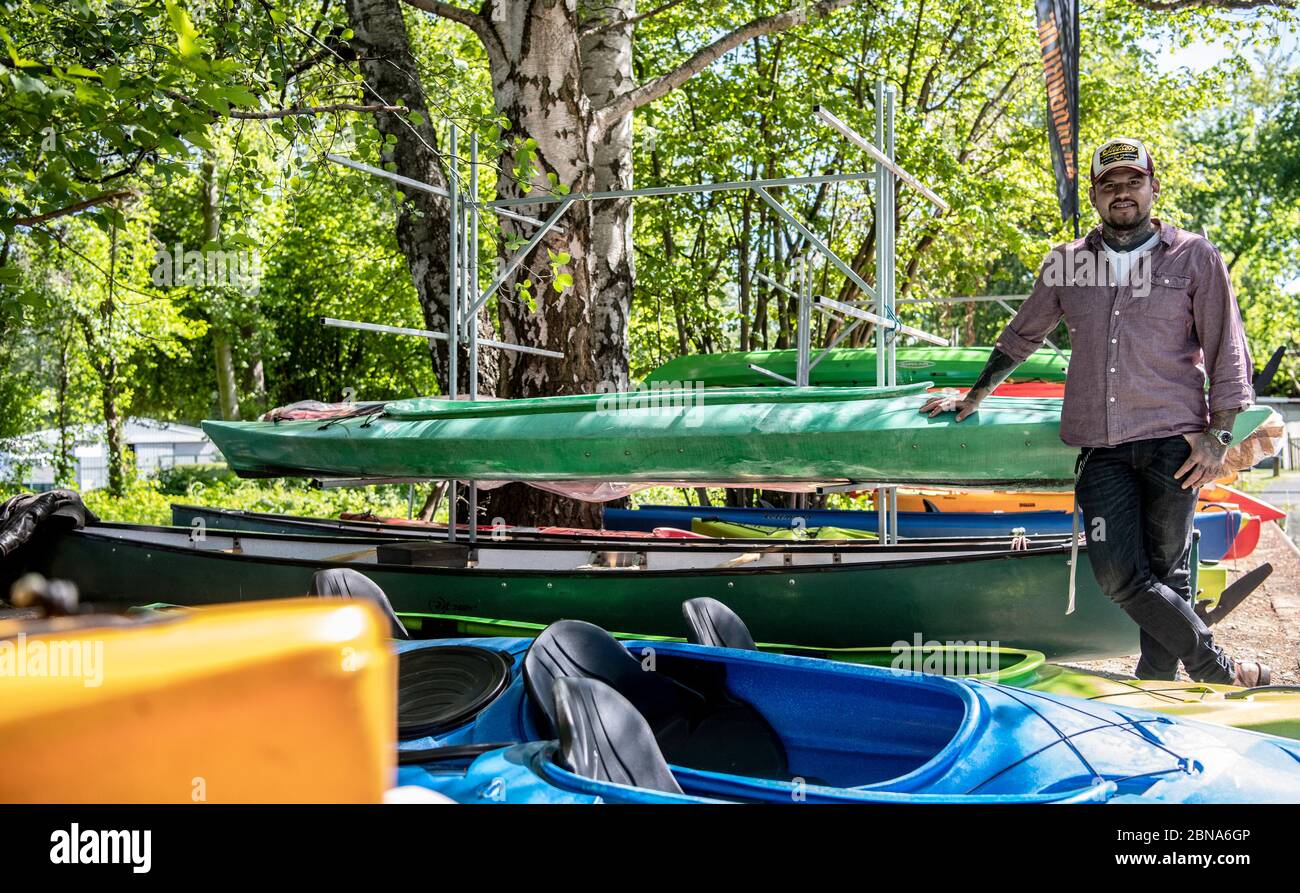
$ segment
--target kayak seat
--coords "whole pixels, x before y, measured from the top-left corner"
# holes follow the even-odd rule
[[[543,727],[554,734],[558,729],[554,686],[562,678],[590,678],[607,684],[635,707],[648,723],[665,757],[673,763],[700,769],[767,778],[788,778],[785,750],[778,735],[758,711],[727,696],[720,685],[710,686],[711,696],[647,667],[602,628],[582,621],[565,620],[552,623],[534,641],[524,658],[525,685]]]
[[[557,679],[554,686],[556,719],[559,744],[558,762],[573,773],[589,779],[674,794],[683,793],[672,773],[646,720],[628,700],[603,682],[594,679],[569,677]]]
[[[687,638],[691,644],[754,651],[758,649],[747,627],[738,615],[723,603],[710,597],[699,597],[682,602],[682,611],[688,627]]]
[[[398,738],[404,740],[440,734],[465,724],[496,699],[510,681],[512,661],[507,655],[481,647],[457,645],[414,649],[398,654]]]
[[[396,615],[389,599],[379,586],[359,571],[349,568],[334,568],[318,571],[313,576],[309,595],[323,597],[353,598],[371,601],[377,605],[387,618],[394,638],[401,639],[409,639],[410,635]]]

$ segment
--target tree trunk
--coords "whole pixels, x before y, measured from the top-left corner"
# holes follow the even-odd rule
[[[111,496],[119,498],[125,495],[126,489],[125,465],[122,440],[122,421],[118,413],[116,380],[117,364],[115,359],[109,358],[105,364],[105,370],[101,385],[102,406],[105,424],[107,461],[108,489]]]
[[[365,79],[365,101],[405,107],[412,115],[383,112],[374,114],[376,129],[385,141],[381,163],[395,166],[397,174],[444,189],[448,187],[447,174],[440,161],[438,139],[421,85],[420,73],[411,50],[400,0],[346,0],[347,14],[354,36],[350,41]],[[450,211],[447,199],[427,192],[397,186],[404,198],[398,205],[396,235],[416,288],[426,328],[446,333],[449,326],[449,300],[451,279],[449,267]],[[498,392],[498,365],[492,349],[480,354],[478,392],[490,396]],[[435,375],[444,393],[449,391],[448,343],[434,340],[430,349]],[[468,391],[468,364],[463,356],[458,363],[459,391]],[[493,338],[490,319],[482,312],[477,320],[481,337]],[[415,113],[424,118],[418,125],[410,120]],[[397,143],[386,142],[390,134]]]
[[[60,348],[57,385],[57,419],[58,443],[54,459],[55,483],[60,486],[69,485],[73,480],[74,465],[71,445],[69,441],[68,410],[68,394],[70,382],[68,367],[71,334],[65,330],[61,335],[59,343]]]
[[[222,301],[213,284],[209,283],[211,290],[209,300],[213,303],[211,333],[220,415],[223,420],[240,420],[236,374],[227,316],[220,305]],[[207,155],[201,166],[202,182],[201,205],[203,216],[205,244],[218,242],[220,235],[220,199],[218,173],[214,156]]]
[[[598,136],[593,129],[594,102],[601,105],[631,89],[631,39],[627,28],[606,29],[581,42],[578,4],[559,0],[494,6],[490,26],[500,42],[488,46],[496,109],[512,126],[504,136],[513,148],[500,163],[497,190],[504,199],[526,195],[514,174],[520,146],[528,139],[536,140],[531,196],[553,193],[552,182],[575,193],[631,186],[631,115]],[[503,357],[503,392],[514,398],[625,389],[628,382],[627,320],[632,290],[631,202],[625,201],[575,202],[561,219],[564,232],[552,229],[501,288],[498,312],[504,340],[562,352],[563,360],[513,352]],[[510,485],[484,493],[485,511],[513,523],[600,526],[600,506],[567,499],[520,485]],[[555,272],[571,274],[573,284],[561,293],[554,290],[553,257],[567,253],[570,261]],[[504,218],[501,227],[505,236],[530,237],[536,228]],[[548,217],[557,207],[556,203],[529,205],[520,210],[533,216]],[[632,9],[629,0],[620,0],[619,8]]]

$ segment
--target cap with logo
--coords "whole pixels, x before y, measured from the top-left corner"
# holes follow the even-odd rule
[[[1110,140],[1098,147],[1093,156],[1091,166],[1091,180],[1094,184],[1103,176],[1113,170],[1126,169],[1150,175],[1154,174],[1154,166],[1149,152],[1142,142],[1136,139],[1118,138]]]

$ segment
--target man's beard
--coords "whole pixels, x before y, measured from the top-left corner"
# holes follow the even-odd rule
[[[1103,218],[1108,228],[1115,232],[1120,233],[1131,232],[1145,227],[1150,221],[1150,211],[1138,218],[1131,223],[1119,223]]]

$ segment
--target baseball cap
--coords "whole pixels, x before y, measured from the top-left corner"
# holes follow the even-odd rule
[[[1104,143],[1095,150],[1092,160],[1090,176],[1092,184],[1105,174],[1115,169],[1127,169],[1150,175],[1154,174],[1154,166],[1150,154],[1144,144],[1140,140],[1125,138],[1115,138]]]

